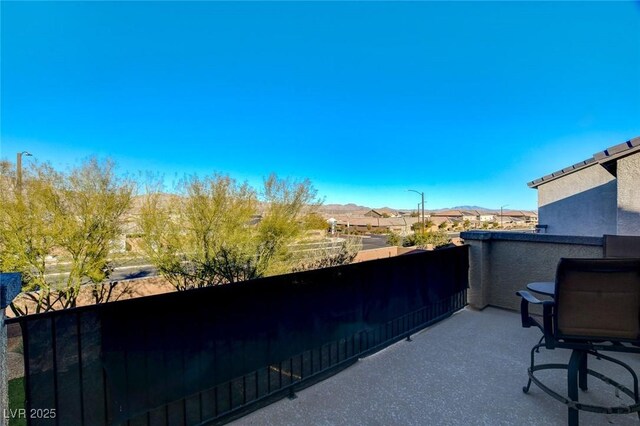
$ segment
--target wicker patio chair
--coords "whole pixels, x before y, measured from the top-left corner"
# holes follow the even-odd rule
[[[640,400],[637,375],[630,366],[602,353],[606,351],[640,353],[640,259],[564,259],[559,262],[556,275],[555,298],[551,301],[540,301],[525,290],[516,293],[521,297],[521,311],[522,327],[537,326],[543,333],[543,339],[531,349],[531,365],[528,371],[529,380],[523,391],[528,392],[532,382],[549,395],[568,406],[568,425],[575,426],[579,421],[579,410],[611,414],[626,414],[636,412],[640,418]],[[587,391],[587,379],[589,375],[601,380],[617,389],[631,398],[633,404],[607,407],[580,403],[578,388]],[[587,360],[589,355],[617,364],[629,372],[633,380],[633,391],[610,378],[589,368]],[[568,393],[566,397],[550,389],[537,378],[535,372],[552,369],[567,369]],[[553,349],[571,349],[572,353],[568,364],[535,364],[535,355],[540,348]],[[542,324],[529,315],[529,304],[542,305],[543,311]]]

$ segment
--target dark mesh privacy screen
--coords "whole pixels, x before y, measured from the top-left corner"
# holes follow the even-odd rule
[[[19,318],[23,331],[28,408],[56,408],[57,419],[31,419],[30,424],[87,425],[120,424],[199,424],[242,409],[255,402],[368,352],[379,349],[464,306],[468,279],[468,247],[456,247],[337,267],[266,278],[240,283],[149,297]]]

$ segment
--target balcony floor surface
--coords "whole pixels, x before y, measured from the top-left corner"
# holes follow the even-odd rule
[[[235,421],[234,425],[495,425],[561,425],[567,422],[567,408],[532,384],[530,392],[524,395],[521,388],[526,384],[531,348],[542,335],[537,328],[522,329],[518,313],[492,308],[480,311],[465,309],[439,323],[412,336],[413,342],[402,341],[361,360],[336,375],[298,392],[296,400],[283,399]],[[588,392],[580,391],[580,401],[603,405],[627,405],[632,401],[624,395],[617,399],[613,388],[590,376]],[[637,415],[611,415],[580,412],[580,425],[601,425],[605,424],[640,425]],[[631,381],[621,368],[589,357],[589,368],[605,373],[631,389]],[[541,372],[539,376],[547,386],[566,396],[566,374],[561,370]],[[571,352],[565,349],[541,350],[535,362],[568,362]],[[614,357],[625,361],[638,373],[640,369],[640,355],[606,352]]]

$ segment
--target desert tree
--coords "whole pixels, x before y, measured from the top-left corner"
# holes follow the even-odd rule
[[[249,255],[252,235],[246,229],[256,209],[257,201],[255,191],[246,184],[239,185],[228,176],[214,175],[201,178],[194,176],[188,177],[179,182],[172,193],[164,193],[159,185],[148,188],[139,212],[139,225],[143,234],[143,248],[163,276],[178,290],[183,290],[237,281],[255,276]]]
[[[291,271],[295,272],[345,265],[352,263],[359,251],[362,250],[362,237],[358,236],[347,236],[334,244],[326,245],[316,249],[293,253]]]
[[[304,218],[309,206],[315,203],[315,191],[309,181],[297,182],[279,178],[273,175],[264,180],[264,188],[260,194],[247,184],[239,184],[228,176],[214,175],[201,178],[195,176],[184,179],[171,194],[164,193],[157,185],[147,193],[139,214],[139,223],[143,236],[144,250],[161,273],[177,290],[181,290],[230,283],[288,271],[291,267],[288,257],[290,244],[302,235],[305,229]],[[258,219],[258,211],[263,212]]]
[[[118,177],[115,172],[114,163],[108,160],[102,161],[92,158],[65,173],[56,171],[51,165],[33,163],[24,175],[21,189],[14,186],[13,191],[3,191],[0,209],[0,266],[3,271],[17,271],[23,273],[23,290],[34,305],[36,312],[76,306],[82,285],[100,286],[111,274],[116,239],[122,235],[122,227],[125,215],[130,206],[135,187],[131,181]],[[49,256],[55,256],[66,263],[66,271],[55,276],[48,274],[46,261]],[[15,314],[25,314],[29,312],[14,305]],[[106,298],[112,293],[93,292]]]
[[[262,218],[256,229],[257,244],[256,257],[258,274],[263,275],[271,275],[288,272],[291,267],[290,259],[291,259],[290,245],[295,241],[301,238],[304,232],[303,216],[308,209],[314,210],[320,203],[317,197],[317,192],[309,180],[296,181],[288,179],[280,179],[273,173],[263,181],[263,189],[260,200],[263,208]]]
[[[403,246],[416,246],[419,248],[425,248],[429,245],[431,245],[435,248],[442,247],[447,245],[452,241],[445,231],[430,231],[423,234],[419,233],[412,234],[406,237],[403,241]]]

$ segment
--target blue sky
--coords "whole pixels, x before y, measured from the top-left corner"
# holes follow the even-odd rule
[[[537,193],[525,185],[529,181],[587,158],[595,152],[640,135],[640,7],[638,2],[414,2],[408,3],[304,2],[191,2],[1,2],[1,158],[13,160],[17,151],[28,150],[38,159],[64,168],[92,155],[113,157],[122,172],[153,171],[171,178],[185,174],[222,172],[257,186],[267,174],[311,179],[326,203],[356,203],[371,206],[416,207],[420,197],[406,189],[425,190],[428,209],[467,204],[535,209]]]

